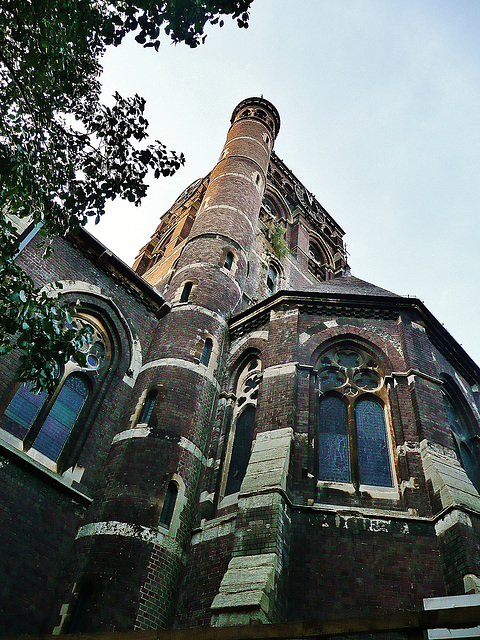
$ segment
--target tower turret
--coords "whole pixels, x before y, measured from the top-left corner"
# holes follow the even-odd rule
[[[274,106],[263,98],[250,98],[238,104],[232,115],[230,130],[219,160],[211,174],[208,187],[166,293],[166,298],[173,302],[179,301],[186,283],[191,282],[196,286],[195,298],[196,303],[218,313],[224,318],[236,307],[242,295],[248,271],[248,262],[266,183],[269,159],[280,124],[280,118]]]

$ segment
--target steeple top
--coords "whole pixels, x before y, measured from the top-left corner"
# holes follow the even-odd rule
[[[267,100],[262,97],[254,97],[248,98],[240,102],[236,107],[233,112],[231,119],[232,124],[236,121],[241,119],[248,118],[259,120],[268,126],[275,139],[278,134],[280,127],[280,117],[278,112],[274,105]]]

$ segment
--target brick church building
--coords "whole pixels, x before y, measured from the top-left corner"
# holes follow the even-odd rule
[[[54,257],[43,261],[35,236],[26,243],[17,260],[41,287],[63,282],[62,296],[77,303],[76,323],[93,328],[85,368],[70,360],[59,374],[56,392],[33,395],[28,384],[15,383],[15,358],[0,358],[0,485],[1,489],[0,626],[1,633],[61,633],[233,625],[342,618],[421,609],[424,598],[480,591],[480,369],[418,299],[402,297],[353,276],[347,264],[342,229],[272,149],[281,123],[275,107],[263,98],[249,98],[236,106],[221,157],[211,172],[187,188],[167,212],[130,269],[86,231],[54,241]]]

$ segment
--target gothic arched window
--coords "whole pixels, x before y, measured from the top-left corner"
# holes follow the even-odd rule
[[[443,399],[457,458],[464,469],[468,477],[478,492],[480,493],[480,436],[478,430],[478,426],[470,415],[465,406],[466,403],[453,383],[447,377],[443,377],[444,384],[443,395]]]
[[[309,272],[313,274],[317,279],[322,281],[326,279],[326,275],[327,273],[325,264],[326,260],[320,247],[314,242],[309,242],[309,253],[308,268]]]
[[[256,410],[255,406],[250,405],[245,408],[236,421],[235,435],[232,450],[225,492],[225,495],[229,495],[239,491],[246,472],[250,456],[253,439],[253,429]]]
[[[31,446],[51,460],[57,461],[75,425],[89,394],[89,387],[88,380],[81,374],[71,374],[65,381],[37,433],[29,435],[24,442],[31,441]]]
[[[246,473],[250,457],[253,440],[253,432],[260,379],[261,361],[257,356],[251,356],[242,367],[236,385],[236,400],[233,411],[230,432],[228,436],[224,465],[222,494],[227,496],[238,493]]]
[[[230,252],[227,252],[224,263],[224,265],[223,265],[225,269],[230,270],[232,266],[234,257],[233,253],[229,251]]]
[[[321,357],[318,375],[320,395],[318,421],[318,477],[320,481],[352,483],[358,491],[361,486],[393,487],[392,471],[385,415],[385,395],[383,375],[375,359],[361,348],[340,346],[329,350]]]
[[[160,516],[159,523],[167,527],[170,526],[175,508],[178,495],[178,487],[176,483],[172,479],[168,484],[164,499]]]
[[[90,327],[90,340],[85,340],[81,349],[85,356],[84,367],[71,359],[58,374],[58,383],[52,394],[45,391],[35,394],[31,383],[25,382],[19,386],[0,418],[0,429],[18,449],[28,452],[48,466],[48,461],[54,464],[54,469],[60,470],[66,456],[66,450],[75,444],[74,434],[80,425],[80,418],[98,379],[95,374],[106,370],[111,356],[110,341],[104,329],[97,320],[87,315],[78,316],[73,322],[79,328]]]
[[[334,395],[328,395],[320,400],[319,413],[319,428],[318,441],[319,463],[319,479],[342,482],[349,482],[351,478],[350,468],[349,437],[348,417],[347,406],[342,399]]]
[[[213,346],[213,342],[211,338],[206,338],[200,359],[200,363],[206,366],[208,366],[212,352]]]
[[[355,415],[355,423],[357,440],[359,484],[363,485],[382,486],[392,486],[392,480],[387,440],[384,408],[376,398],[368,395],[362,395],[354,405]]]

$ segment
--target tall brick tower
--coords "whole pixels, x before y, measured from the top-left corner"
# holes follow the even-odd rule
[[[147,628],[170,625],[181,561],[187,549],[194,520],[201,479],[210,462],[206,456],[212,430],[212,421],[218,398],[219,380],[225,361],[227,318],[241,301],[247,275],[250,254],[266,183],[270,155],[280,122],[276,109],[262,97],[245,100],[236,108],[221,157],[211,175],[204,197],[165,292],[166,298],[172,305],[171,311],[158,325],[136,381],[132,401],[127,409],[124,430],[115,436],[107,462],[105,487],[90,509],[89,522],[81,528],[77,542],[80,556],[85,559],[80,567],[81,574],[88,576],[89,590],[98,592],[89,620],[85,617],[82,628]],[[82,579],[80,575],[76,581],[81,589]]]

